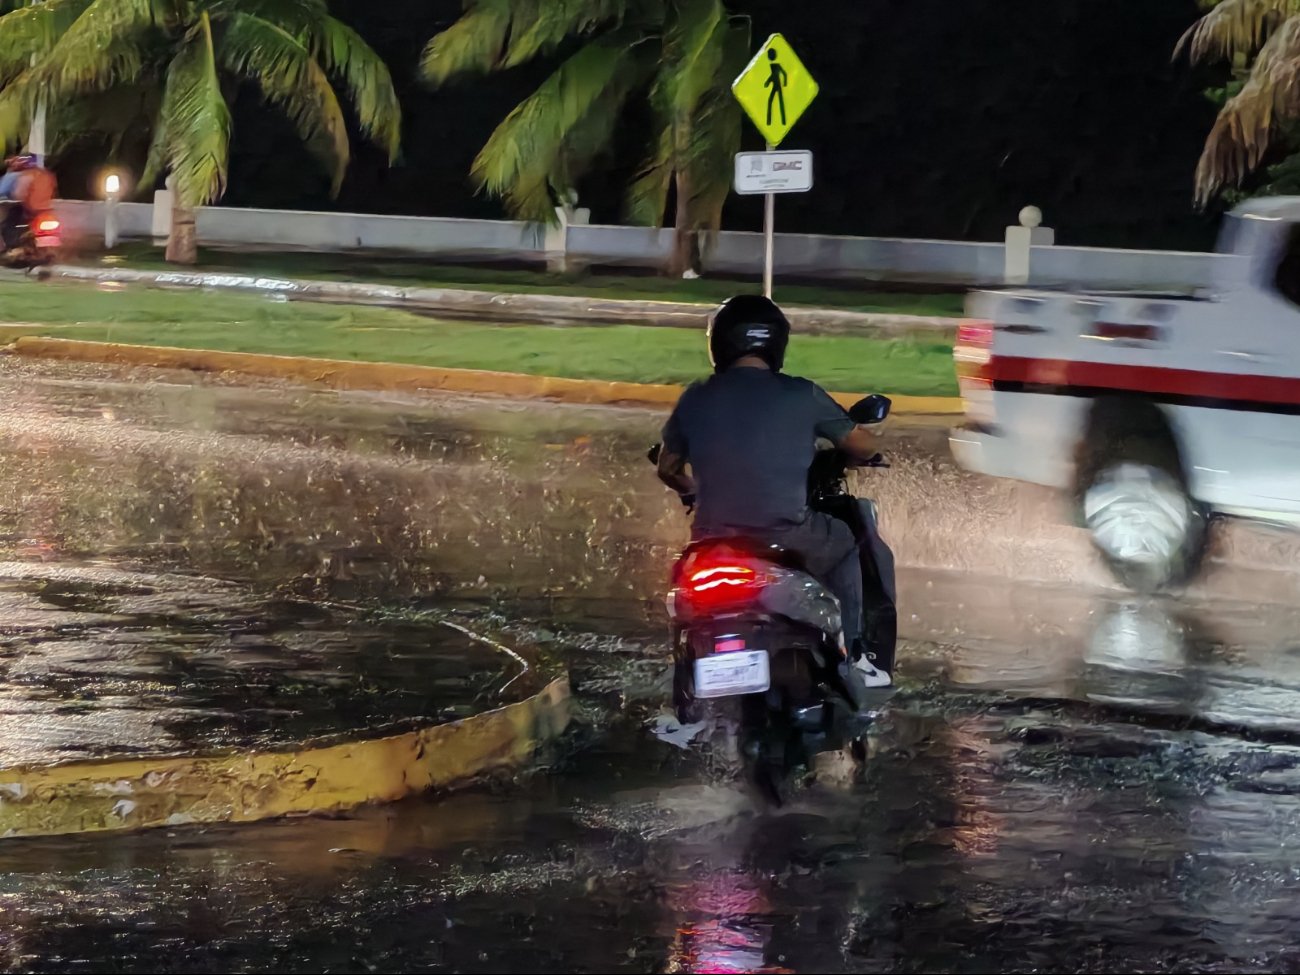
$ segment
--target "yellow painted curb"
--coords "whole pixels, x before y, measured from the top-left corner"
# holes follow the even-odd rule
[[[0,770],[0,837],[21,837],[205,823],[246,822],[286,816],[332,813],[464,783],[492,770],[527,763],[540,744],[556,738],[571,722],[570,687],[562,678],[526,700],[458,721],[394,736],[283,752],[230,754],[195,757],[113,759]]]
[[[41,358],[217,372],[234,372],[262,377],[322,384],[335,388],[419,391],[427,390],[528,399],[548,399],[580,405],[627,405],[665,407],[673,405],[683,390],[680,386],[572,379],[487,371],[385,363],[379,363],[105,343],[38,337],[28,334],[15,337],[10,348],[18,354]],[[897,396],[893,397],[895,413],[956,415],[964,412],[960,398]],[[862,394],[838,393],[832,395],[843,405],[852,405]]]

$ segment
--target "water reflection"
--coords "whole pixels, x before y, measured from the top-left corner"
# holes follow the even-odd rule
[[[165,754],[235,747],[280,746],[340,733],[372,732],[411,720],[440,721],[496,706],[522,665],[475,639],[473,633],[417,618],[383,618],[262,595],[240,585],[194,576],[165,575],[103,565],[0,562],[0,766],[120,754]]]
[[[756,878],[742,870],[733,868],[714,871],[687,883],[670,887],[668,907],[679,919],[670,948],[666,971],[673,973],[785,973],[795,971],[769,961],[768,948],[773,929],[772,908]]]
[[[1095,626],[1089,639],[1086,660],[1093,665],[1114,670],[1150,674],[1175,676],[1181,672],[1187,660],[1190,624],[1177,618],[1178,609],[1170,605],[1135,599],[1123,599],[1102,607],[1100,622]]]
[[[1081,679],[1082,696],[1088,700],[1135,711],[1187,716],[1205,724],[1282,735],[1300,735],[1300,662],[1295,651],[1295,607],[1260,608],[1238,604],[1187,605],[1167,600],[1122,600],[1106,606],[1088,642]]]

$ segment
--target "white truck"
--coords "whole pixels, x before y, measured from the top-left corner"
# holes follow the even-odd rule
[[[1052,486],[1072,492],[1081,521],[1119,579],[1134,589],[1151,590],[1183,582],[1195,573],[1205,546],[1208,519],[1219,514],[1300,525],[1300,197],[1257,199],[1235,209],[1225,224],[1211,282],[1194,297],[1145,294],[990,291],[971,294],[955,351],[967,421],[949,439],[957,462],[972,471]]]

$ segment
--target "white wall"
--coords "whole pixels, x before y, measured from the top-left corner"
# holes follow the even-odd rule
[[[540,263],[546,259],[545,234],[539,226],[518,222],[209,207],[198,211],[198,234],[204,243],[255,248],[343,251],[357,249],[400,252],[445,260],[509,260]],[[776,274],[816,278],[848,278],[978,285],[1000,284],[1005,266],[1002,243],[780,234],[776,238]],[[1033,249],[1031,283],[1042,286],[1187,290],[1209,283],[1216,256],[1210,253],[1145,251],[1055,246]],[[592,225],[567,228],[567,255],[579,263],[646,268],[662,266],[672,247],[671,229]],[[762,234],[723,231],[704,249],[705,272],[760,274],[763,256]],[[58,208],[71,235],[102,237],[102,203],[65,201]],[[148,204],[119,203],[119,233],[125,238],[150,236],[152,206]]]

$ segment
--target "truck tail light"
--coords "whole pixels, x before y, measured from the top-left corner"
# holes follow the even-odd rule
[[[991,369],[994,323],[987,320],[964,320],[959,325],[954,350],[954,357],[960,390],[968,417],[975,422],[991,423],[995,420]]]

